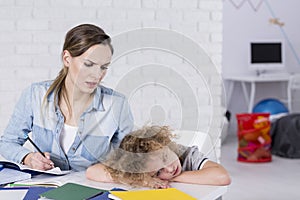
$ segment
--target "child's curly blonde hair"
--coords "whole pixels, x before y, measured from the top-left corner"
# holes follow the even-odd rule
[[[145,170],[147,167],[147,162],[149,158],[145,153],[149,153],[168,147],[179,156],[182,151],[181,147],[182,147],[171,141],[175,136],[171,131],[171,129],[167,126],[145,126],[138,130],[132,132],[124,137],[120,145],[120,150],[110,154],[109,159],[105,162],[106,168],[109,173],[114,181],[131,185],[136,186],[142,186],[153,187],[149,184],[152,177]]]

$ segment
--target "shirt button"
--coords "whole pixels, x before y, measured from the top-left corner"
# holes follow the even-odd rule
[[[74,152],[76,150],[73,146],[72,149]]]

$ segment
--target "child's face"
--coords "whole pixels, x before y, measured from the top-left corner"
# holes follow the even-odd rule
[[[151,175],[155,177],[159,178],[163,180],[170,180],[175,177],[181,174],[182,167],[180,162],[179,159],[176,159],[175,161],[163,168],[155,172],[152,172]]]

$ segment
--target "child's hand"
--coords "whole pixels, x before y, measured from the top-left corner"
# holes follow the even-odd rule
[[[149,180],[148,185],[149,187],[157,189],[163,189],[168,188],[170,187],[169,183],[170,182],[166,180],[162,180],[158,178],[151,178],[153,179]]]

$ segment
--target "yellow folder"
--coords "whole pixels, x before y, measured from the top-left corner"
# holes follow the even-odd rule
[[[156,200],[160,199],[165,200],[195,200],[197,199],[175,188],[168,188],[166,189],[144,190],[128,191],[110,191],[110,193],[119,198],[122,200]]]

